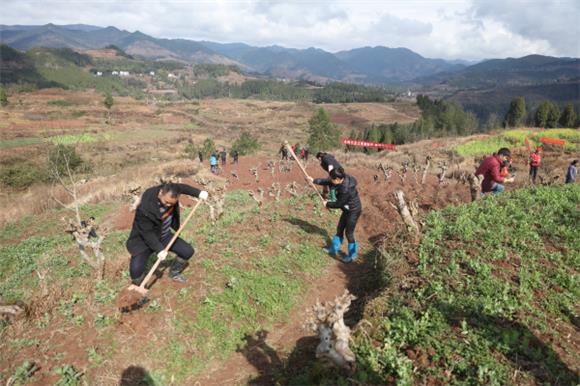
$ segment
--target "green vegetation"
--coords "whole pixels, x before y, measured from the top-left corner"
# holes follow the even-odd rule
[[[60,99],[58,100],[52,100],[47,103],[49,105],[51,105],[61,107],[67,107],[75,105],[75,103],[74,102],[69,100]]]
[[[83,171],[87,171],[90,169],[90,165],[82,159],[80,155],[77,152],[74,146],[66,145],[60,143],[50,149],[48,159],[48,167],[52,176],[56,178],[58,176],[67,176],[69,172],[72,173]]]
[[[0,149],[8,149],[8,148],[24,146],[41,144],[43,143],[43,139],[42,138],[34,137],[20,137],[22,138],[17,138],[9,140],[4,140],[0,141]]]
[[[352,84],[334,82],[324,85],[301,82],[287,82],[272,80],[247,80],[240,85],[221,82],[212,77],[198,80],[194,85],[184,84],[179,85],[179,93],[184,97],[190,99],[214,98],[227,97],[246,99],[253,98],[266,100],[309,101],[317,103],[339,103],[362,102],[383,102],[391,99],[390,94],[384,89]]]
[[[455,136],[470,135],[478,126],[478,122],[475,116],[471,113],[465,112],[461,106],[453,102],[442,100],[432,100],[427,96],[419,95],[416,102],[421,110],[421,117],[413,123],[409,124],[401,124],[396,122],[392,124],[383,124],[373,125],[362,131],[353,131],[349,136],[353,139],[365,140],[398,145],[435,137]],[[363,151],[370,152],[375,150],[367,149],[363,149],[359,147],[350,147],[350,151]]]
[[[73,145],[83,143],[91,143],[96,142],[100,140],[105,140],[109,138],[94,135],[90,134],[82,133],[84,134],[73,134],[54,136],[47,138],[48,141],[55,145]]]
[[[9,165],[3,165],[0,171],[0,183],[7,186],[20,190],[25,189],[36,183],[48,181],[46,169],[32,163],[24,161],[25,162],[19,162]]]
[[[28,383],[28,381],[32,375],[32,373],[36,368],[33,362],[25,361],[15,370],[14,374],[10,378],[8,384],[18,386],[24,385]]]
[[[233,144],[230,153],[231,154],[236,151],[241,155],[246,155],[253,154],[260,149],[260,145],[257,138],[248,132],[242,132],[239,137]]]
[[[308,143],[311,152],[323,151],[335,148],[339,145],[339,136],[340,134],[337,128],[330,122],[330,118],[327,112],[323,108],[319,108],[308,122],[309,124],[308,132],[309,134]]]
[[[55,386],[76,386],[82,384],[81,379],[84,373],[77,370],[71,365],[65,365],[65,366],[54,369],[54,373],[61,377],[55,384]]]
[[[355,379],[364,383],[384,383],[390,380],[402,385],[436,382],[448,384],[578,384],[578,375],[568,368],[551,342],[555,339],[571,360],[575,351],[572,341],[561,339],[576,324],[577,300],[580,296],[580,246],[577,236],[577,225],[580,220],[577,208],[580,203],[580,189],[576,184],[524,190],[485,199],[478,203],[451,207],[429,215],[425,226],[426,232],[419,248],[418,286],[408,291],[387,291],[378,303],[370,323],[376,327],[371,336],[361,335],[355,340],[359,366]]]
[[[491,154],[502,147],[514,148],[515,147],[526,147],[525,140],[527,137],[529,139],[530,147],[533,148],[540,145],[540,137],[546,137],[556,139],[562,139],[567,141],[566,148],[575,150],[580,142],[580,131],[573,129],[554,129],[538,131],[534,130],[519,129],[517,130],[510,130],[498,135],[483,139],[470,141],[457,146],[453,149],[461,156],[478,156]]]
[[[511,101],[509,109],[507,113],[504,120],[507,127],[519,127],[523,125],[523,121],[526,115],[526,110],[525,99],[522,97],[516,97]]]
[[[4,107],[8,105],[9,103],[6,91],[5,90],[3,87],[0,87],[0,106]]]

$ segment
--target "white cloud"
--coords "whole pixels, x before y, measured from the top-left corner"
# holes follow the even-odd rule
[[[246,1],[194,1],[126,0],[122,2],[109,0],[59,1],[3,0],[0,24],[74,24],[79,23],[106,26],[111,25],[131,31],[139,30],[156,37],[183,38],[224,42],[243,42],[254,45],[268,45],[277,44],[289,47],[304,48],[313,46],[334,52],[364,46],[407,47],[426,57],[479,59],[494,57],[516,57],[534,53],[563,56],[579,56],[580,3],[574,0],[513,2],[504,0],[436,1],[275,1],[260,0]]]

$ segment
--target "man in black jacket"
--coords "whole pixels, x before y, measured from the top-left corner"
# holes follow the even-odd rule
[[[126,244],[128,250],[131,254],[130,267],[130,274],[133,284],[139,285],[145,276],[146,263],[150,255],[154,253],[163,260],[167,257],[167,253],[164,249],[168,244],[174,234],[170,229],[178,230],[180,225],[179,195],[184,194],[204,200],[208,199],[208,193],[184,184],[167,183],[147,189],[143,194],[140,203],[137,208],[131,232]],[[172,279],[183,282],[185,278],[181,273],[194,253],[193,247],[181,238],[177,238],[170,250],[177,255],[170,268],[169,275]]]
[[[358,220],[362,212],[362,204],[360,200],[356,186],[357,182],[353,176],[347,175],[342,167],[330,170],[330,179],[314,179],[310,178],[314,184],[325,186],[333,186],[336,191],[336,202],[323,201],[325,207],[331,209],[341,209],[342,213],[337,228],[336,234],[333,238],[329,247],[325,248],[325,251],[332,255],[339,253],[342,245],[343,239],[345,232],[348,242],[348,254],[341,260],[348,263],[354,261],[357,257],[357,250],[358,244],[354,237],[354,231]]]
[[[331,170],[342,168],[340,164],[333,155],[323,152],[318,152],[315,157],[320,161],[320,165],[326,173],[330,174]],[[334,186],[330,185],[324,187],[324,194],[329,196],[329,201],[336,201],[336,194]]]

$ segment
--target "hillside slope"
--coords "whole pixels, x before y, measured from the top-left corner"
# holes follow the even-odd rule
[[[577,354],[580,350],[577,300],[580,296],[580,245],[576,234],[579,221],[580,189],[578,185],[559,186],[525,189],[495,197],[489,197],[477,203],[448,207],[427,217],[421,244],[416,251],[419,257],[419,266],[394,283],[367,307],[366,315],[372,327],[369,335],[359,334],[357,343],[360,365],[357,377],[360,382],[410,384],[462,384],[573,385],[579,382],[580,363]],[[397,258],[407,256],[413,251],[412,246],[401,252],[386,244],[385,260],[393,268]]]

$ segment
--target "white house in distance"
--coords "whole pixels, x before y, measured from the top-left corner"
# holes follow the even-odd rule
[[[119,74],[119,76],[128,76],[131,74],[127,71],[120,71]]]
[[[120,75],[119,74],[119,72],[117,71],[112,71],[111,75],[116,76]]]
[[[100,71],[97,71],[96,74],[96,76],[100,76],[99,77],[103,75],[104,74]]]
[[[155,76],[155,72],[154,71],[150,71],[149,74],[151,76]]]
[[[179,78],[178,77],[178,76],[172,73],[169,73],[168,76],[168,78],[173,79]]]

